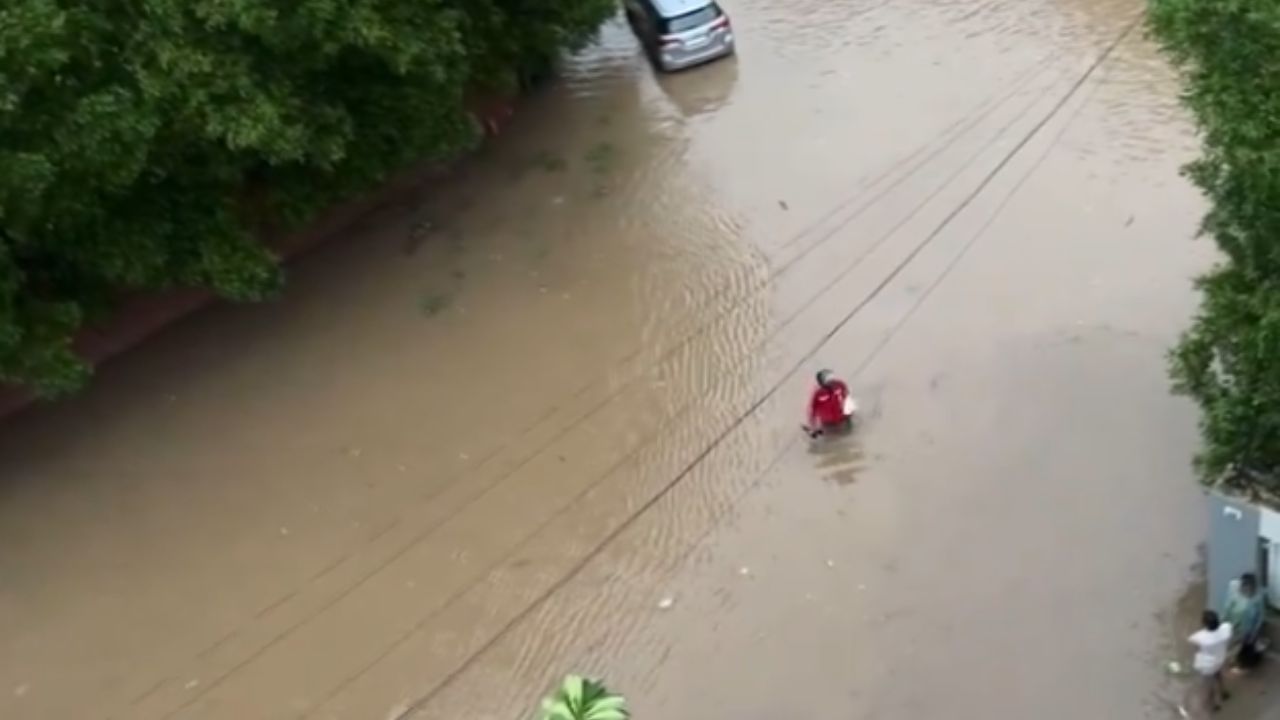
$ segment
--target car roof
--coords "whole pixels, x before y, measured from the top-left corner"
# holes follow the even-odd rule
[[[651,0],[653,6],[657,10],[658,14],[666,18],[672,18],[681,16],[699,10],[712,4],[714,0]]]

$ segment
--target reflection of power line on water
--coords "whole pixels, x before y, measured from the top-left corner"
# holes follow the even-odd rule
[[[906,173],[858,207],[856,211],[803,250],[772,270],[762,282],[737,296],[709,315],[707,319],[657,355],[655,361],[661,364],[695,340],[711,331],[712,327],[767,289],[784,273],[834,237],[838,232],[921,169],[1002,104],[1016,95],[1029,80],[1046,68],[1041,64],[1018,78],[1012,90],[993,102],[989,100],[978,105],[974,113],[948,127],[941,136],[949,139],[912,166]],[[644,374],[640,373],[619,384],[604,397],[530,453],[513,468],[494,480],[496,485],[517,472],[571,432],[583,425],[634,385]],[[796,234],[782,249],[789,248],[860,199],[868,192],[930,148],[932,141],[918,148],[901,161],[887,169],[850,198]],[[589,380],[570,394],[571,402],[583,396],[589,390],[607,379],[607,374]],[[850,264],[844,267],[841,274],[849,272],[892,235],[892,230]],[[549,419],[559,409],[554,407],[524,429],[519,435],[522,439]],[[638,360],[643,347],[637,347],[624,356],[619,364],[623,365]],[[421,501],[428,502],[458,481],[464,473],[460,474]],[[710,303],[718,302],[733,286],[729,282],[711,295]],[[486,465],[505,450],[505,446],[496,449],[484,457],[477,467]],[[829,282],[801,309],[807,309],[815,299],[831,287]],[[771,337],[795,318],[798,313],[794,313],[766,338]],[[481,497],[491,484],[465,504],[464,508]],[[675,415],[680,415],[687,404],[677,408]],[[978,155],[967,160],[963,167],[967,167]],[[936,192],[926,198],[926,202],[936,196]],[[954,179],[956,172],[947,181]]]
[[[707,335],[714,326],[781,277],[783,273],[835,237],[838,230],[846,226],[927,165],[929,161],[952,147],[983,120],[1021,92],[1027,82],[1039,76],[1048,66],[1039,64],[1023,75],[1016,86],[993,102],[979,103],[976,114],[949,127],[944,133],[945,140],[941,146],[928,153],[888,186],[875,193],[852,214],[841,221],[836,229],[820,235],[801,252],[773,271],[764,283],[729,302],[716,314],[687,334],[660,355],[659,362],[667,361],[676,353],[690,346],[691,342]],[[880,236],[871,246],[835,273],[830,280],[813,293],[762,340],[760,344],[768,341],[790,326],[849,273],[889,239],[975,162],[1052,90],[1051,86],[1038,94],[1011,119],[999,128],[978,150],[967,157],[956,171],[952,172],[888,231]],[[500,474],[491,482],[481,486],[453,512],[460,512],[473,505],[543,454],[549,448],[608,406],[636,383],[637,376],[615,387],[601,400],[508,470]],[[529,532],[524,538],[532,537],[552,524],[570,507],[615,472],[633,462],[636,457],[676,423],[686,417],[698,404],[695,397],[691,397],[638,441],[636,445],[580,491],[559,511]],[[770,389],[741,416],[735,418],[724,433],[712,439],[710,445],[688,466],[677,472],[675,481],[660,488],[655,496],[641,508],[638,514],[629,518],[627,525],[667,493],[744,421],[775,394],[779,385],[795,372],[793,368],[779,384]],[[406,544],[384,561],[380,563],[345,591],[272,641],[272,645],[339,601],[391,563],[434,534],[449,518],[443,518],[419,532]],[[929,149],[930,142],[910,154],[908,159],[889,168],[843,206],[847,208],[908,163]],[[412,631],[334,689],[327,697],[333,697],[373,667],[399,644],[412,635]],[[452,594],[440,607],[415,624],[415,629],[429,622],[473,588],[473,583]],[[469,656],[467,661],[443,681],[423,702],[444,687],[474,661],[475,656]],[[800,236],[808,234],[839,213],[839,209],[801,231]],[[455,479],[424,499],[428,502],[458,482],[466,473],[461,473]],[[580,397],[598,383],[598,379],[586,384],[574,392],[573,399]],[[500,456],[504,448],[498,448],[485,457],[482,466]],[[512,551],[498,560],[495,566],[507,561],[521,544],[516,542]],[[203,687],[203,692],[209,692],[231,673]],[[637,358],[641,350],[637,349],[621,362],[626,363]],[[526,613],[542,601],[541,595],[526,609]],[[803,363],[817,351],[815,347],[799,362]],[[507,631],[505,627],[491,639],[490,644]],[[869,296],[841,325],[873,297]],[[526,435],[541,424],[535,423],[525,431]],[[581,569],[576,565],[566,580]],[[421,703],[415,703],[405,711],[411,712]],[[476,651],[476,656],[485,652],[483,647]],[[603,544],[592,551],[592,556],[602,548]],[[828,340],[829,336],[819,341],[819,346]],[[554,414],[554,409],[543,418]],[[879,294],[881,287],[873,292]],[[612,534],[604,544],[612,539]]]
[[[452,671],[397,717],[404,718],[423,707],[470,668],[484,653],[575,577],[608,546],[682,482],[716,449],[761,408],[860,312],[866,307],[987,188],[1012,160],[1064,107],[1141,21],[1139,14],[1093,61],[1040,120],[1036,122],[982,179],[974,189],[922,240],[859,302],[842,317],[769,388],[738,416],[669,481],[650,498],[622,521],[565,573],[514,616]],[[793,436],[771,457],[766,466],[742,492],[746,492],[758,484],[794,446],[799,440]],[[862,372],[887,344],[881,342],[859,366],[857,372]],[[813,297],[818,298],[843,277],[842,274]],[[973,245],[972,239],[960,249],[961,255]],[[912,307],[912,312],[929,293],[924,293]],[[891,335],[901,328],[899,323]]]
[[[1046,67],[1040,64],[1021,76],[1013,89],[996,100],[978,104],[976,111],[944,131],[945,143],[926,155],[902,176],[873,196],[839,224],[840,229],[859,216],[887,194],[956,142],[967,132],[1020,91],[1027,81],[1037,76]],[[483,484],[455,510],[455,514],[473,505],[604,409],[610,406],[640,378],[642,373],[615,387],[602,399],[490,482]],[[731,301],[659,355],[658,362],[664,362],[695,340],[709,333],[712,327],[771,285],[787,270],[835,237],[834,231],[820,236],[801,252],[773,270],[764,282]],[[449,518],[444,516],[418,533],[404,546],[367,572],[355,583],[261,648],[256,656],[343,599],[366,581],[435,533]],[[602,480],[633,461],[637,455],[696,407],[696,401],[692,399],[681,405],[621,458],[606,470],[566,506],[570,506]],[[844,203],[796,235],[802,238],[855,202],[929,148],[932,143],[925,143],[904,160],[892,166]],[[835,284],[830,281],[763,339],[770,340],[784,329]],[[418,502],[430,502],[453,487],[467,474],[464,470]],[[519,433],[520,438],[526,437],[556,414],[558,407],[553,407]],[[836,275],[836,280],[855,267],[890,236],[890,232]],[[435,612],[422,620],[428,622],[475,586],[469,584],[453,595]],[[501,446],[486,454],[476,466],[477,472],[500,457],[507,446]],[[605,377],[596,377],[571,393],[571,402],[581,397]],[[222,677],[205,685],[192,701],[213,689],[234,672],[234,668]],[[365,668],[334,690],[333,695],[369,669]],[[642,349],[638,348],[623,359],[623,364],[638,358]],[[558,514],[533,530],[531,537],[556,519]],[[731,286],[727,285],[712,297],[722,296]],[[965,168],[979,156],[975,154],[964,163]],[[941,186],[945,186],[957,175],[952,175]],[[509,555],[495,563],[500,564],[509,559]],[[999,137],[998,132],[984,150]],[[925,202],[937,195],[936,190]]]

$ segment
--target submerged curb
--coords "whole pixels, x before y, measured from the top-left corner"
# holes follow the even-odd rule
[[[185,289],[181,290],[139,294],[125,301],[107,321],[95,327],[83,327],[73,342],[77,352],[95,368],[114,357],[137,346],[170,325],[220,300],[217,296],[206,290]],[[379,187],[323,212],[304,229],[269,243],[284,262],[294,260],[311,250],[338,237],[371,214],[405,199],[430,184],[448,177],[469,155],[464,155],[449,164],[425,163],[411,167],[393,175]],[[472,102],[471,114],[484,133],[486,142],[507,127],[514,117],[515,97],[503,97]],[[0,420],[4,420],[39,402],[33,394],[17,386],[0,384]]]

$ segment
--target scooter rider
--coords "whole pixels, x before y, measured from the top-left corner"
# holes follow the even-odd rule
[[[851,414],[847,412],[846,403],[850,396],[848,387],[843,381],[836,379],[831,370],[823,369],[816,374],[817,385],[812,392],[809,408],[809,421],[807,429],[814,438],[826,431],[846,429],[851,421]]]

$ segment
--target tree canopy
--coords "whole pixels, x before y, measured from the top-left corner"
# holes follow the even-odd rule
[[[259,300],[280,288],[280,271],[263,233],[303,222],[317,210],[415,161],[448,157],[470,146],[477,134],[463,104],[468,92],[498,89],[545,69],[560,52],[586,41],[615,6],[610,0],[10,0],[0,4],[0,382],[19,383],[49,395],[76,389],[89,371],[70,346],[75,330],[125,292],[198,286],[235,300]]]
[[[1280,64],[1280,0],[1150,0],[1150,27],[1184,76],[1186,106],[1192,111],[1202,137],[1202,155],[1185,170],[1210,203],[1202,228],[1222,252],[1222,260],[1198,281],[1203,303],[1191,326],[1171,353],[1174,387],[1194,399],[1202,409],[1203,448],[1196,463],[1204,481],[1213,482],[1225,476],[1245,489],[1273,494],[1280,490]]]

